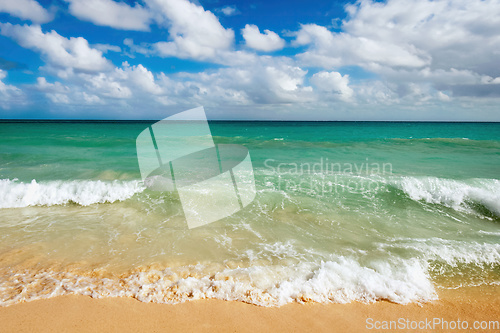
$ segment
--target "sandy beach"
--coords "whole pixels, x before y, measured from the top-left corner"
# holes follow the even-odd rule
[[[486,287],[464,288],[457,290],[441,290],[440,300],[422,305],[416,304],[401,305],[383,301],[370,304],[357,303],[341,304],[294,303],[279,307],[263,307],[237,302],[230,302],[218,300],[201,300],[172,305],[164,304],[143,303],[131,298],[112,298],[94,299],[84,296],[63,296],[50,299],[18,304],[0,309],[1,332],[138,332],[183,332],[188,331],[207,332],[211,331],[228,332],[253,332],[257,331],[292,332],[304,331],[343,332],[383,331],[383,324],[390,325],[390,321],[396,322],[400,328],[391,330],[427,332],[434,331],[461,331],[452,325],[464,326],[463,321],[467,321],[469,331],[490,332],[498,332],[490,321],[500,321],[500,287]],[[424,325],[426,321],[441,320],[433,329],[411,329],[411,325]],[[489,329],[472,329],[475,321],[484,327],[489,324]],[[450,328],[445,327],[447,321]]]
[[[336,332],[500,332],[500,21],[500,0],[347,0],[299,1],[257,0],[0,0],[0,333],[37,332]]]

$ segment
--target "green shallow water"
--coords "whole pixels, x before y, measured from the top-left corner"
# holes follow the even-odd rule
[[[229,217],[196,229],[187,228],[179,198],[175,193],[155,192],[145,189],[141,181],[134,140],[151,122],[35,122],[31,123],[0,123],[0,271],[0,301],[6,304],[71,292],[102,297],[108,295],[132,296],[145,301],[172,302],[205,297],[240,300],[263,305],[277,305],[296,300],[341,301],[386,299],[397,302],[431,300],[436,289],[479,284],[498,284],[500,279],[500,123],[262,122],[210,122],[215,144],[240,144],[248,148],[253,165],[257,192],[255,200],[243,210]],[[137,271],[154,272],[163,277],[152,282],[135,275]],[[118,283],[125,275],[131,285]],[[63,289],[56,289],[57,284],[67,283]]]

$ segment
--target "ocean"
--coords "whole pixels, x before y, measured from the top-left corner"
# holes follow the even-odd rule
[[[0,306],[68,294],[78,294],[96,297],[133,297],[143,302],[173,303],[206,298],[241,301],[262,306],[278,306],[292,302],[370,302],[384,300],[398,303],[425,302],[436,299],[441,289],[500,284],[500,123],[348,122],[209,122],[215,144],[238,144],[249,149],[255,179],[256,197],[250,204],[231,216],[203,226],[189,229],[178,195],[174,192],[151,191],[142,181],[136,151],[136,137],[155,121],[63,121],[0,122]]]

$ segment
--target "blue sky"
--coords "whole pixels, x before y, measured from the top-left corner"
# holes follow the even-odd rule
[[[341,120],[445,120],[500,121],[500,34],[500,0],[462,0],[312,1],[151,0],[137,1],[90,0],[0,0],[0,118],[141,119],[160,119],[177,112],[202,105],[211,119]]]

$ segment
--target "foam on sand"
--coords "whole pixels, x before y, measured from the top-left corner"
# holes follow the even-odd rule
[[[316,263],[308,262],[290,266],[283,265],[238,267],[234,268],[197,265],[183,267],[159,269],[151,267],[139,269],[128,274],[118,276],[100,275],[96,272],[84,274],[69,271],[62,273],[47,271],[26,271],[1,277],[0,304],[4,306],[20,302],[71,294],[89,295],[95,298],[108,297],[132,297],[144,302],[167,303],[175,303],[199,299],[216,299],[238,301],[264,306],[279,306],[292,302],[307,302],[305,301],[344,303],[355,301],[372,302],[378,300],[386,300],[397,303],[424,302],[436,299],[434,288],[427,273],[426,265],[415,260],[401,261],[397,263],[373,262],[369,265],[361,265],[356,259],[340,256],[333,260]]]

